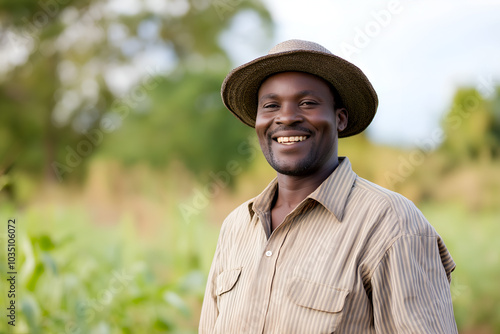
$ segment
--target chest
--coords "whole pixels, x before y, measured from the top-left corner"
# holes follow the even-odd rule
[[[306,217],[300,216],[286,221],[267,238],[257,216],[254,224],[250,224],[250,230],[244,231],[231,246],[218,279],[218,304],[220,315],[220,333],[224,332],[224,323],[238,318],[239,333],[280,333],[289,332],[312,333],[333,333],[341,322],[344,315],[343,311],[351,299],[363,290],[358,269],[362,245],[362,241],[330,216],[314,215],[314,211]],[[276,212],[276,216],[272,215],[273,220],[286,218],[287,212]],[[365,307],[370,307],[367,301]],[[226,319],[225,314],[231,315]]]

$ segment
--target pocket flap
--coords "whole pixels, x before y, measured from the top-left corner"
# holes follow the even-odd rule
[[[293,278],[288,289],[288,295],[291,300],[298,305],[316,310],[333,313],[342,311],[346,298],[349,294],[349,290],[342,289],[310,281],[300,278]]]
[[[233,288],[241,274],[241,267],[233,269],[227,270],[226,270],[220,273],[217,277],[217,287],[216,294],[219,296],[229,291]]]

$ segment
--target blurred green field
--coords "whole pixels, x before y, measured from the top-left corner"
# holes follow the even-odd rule
[[[18,285],[17,303],[21,306],[14,333],[195,333],[205,285],[205,279],[215,247],[218,230],[199,221],[186,224],[181,219],[165,218],[163,227],[156,230],[154,236],[141,234],[141,227],[125,216],[116,226],[99,226],[92,222],[91,218],[82,206],[63,207],[59,206],[32,207],[21,212],[3,204],[0,209],[0,217],[14,217],[17,223]],[[0,270],[7,273],[5,252],[2,252]],[[6,321],[1,321],[0,333],[7,332]],[[2,292],[8,287],[2,282]],[[2,297],[2,308],[7,307]]]
[[[18,283],[17,303],[21,306],[14,333],[196,333],[206,277],[216,243],[219,228],[217,224],[210,224],[201,216],[187,223],[169,207],[165,208],[162,224],[152,233],[145,231],[126,212],[116,225],[96,224],[84,205],[40,205],[18,210],[4,202],[0,207],[0,215],[5,222],[8,217],[16,218],[17,225]],[[499,211],[473,213],[458,205],[441,206],[429,204],[422,207],[423,212],[442,236],[457,264],[457,268],[453,274],[452,293],[457,323],[461,333],[500,333],[500,290],[497,285],[500,274],[500,244],[496,241],[500,232]],[[5,252],[1,252],[0,271],[6,272]],[[0,333],[7,332],[6,321],[1,321]]]
[[[497,239],[500,234],[500,210],[494,210],[479,212],[470,212],[461,205],[449,205],[445,206],[437,205],[426,205],[421,208],[423,212],[443,238],[457,265],[456,269],[452,275],[451,291],[453,300],[455,316],[459,330],[463,333],[500,333],[500,290],[499,286],[500,272],[500,244]]]

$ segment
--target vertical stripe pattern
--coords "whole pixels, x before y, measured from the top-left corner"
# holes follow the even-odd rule
[[[402,196],[364,180],[353,173],[348,158],[341,158],[341,164],[323,183],[288,215],[280,226],[270,233],[271,202],[277,188],[276,179],[257,197],[241,205],[228,216],[223,224],[208,279],[198,333],[250,333],[254,334],[269,333],[385,333],[457,333],[450,293],[451,272],[455,269],[455,264],[441,238],[413,203]]]

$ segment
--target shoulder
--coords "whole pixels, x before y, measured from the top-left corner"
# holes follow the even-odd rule
[[[430,251],[427,255],[432,254],[434,259],[440,258],[445,267],[448,278],[454,267],[454,263],[439,235],[412,201],[400,194],[384,188],[362,178],[358,177],[354,186],[352,195],[358,197],[360,203],[366,203],[364,208],[371,215],[375,216],[373,225],[370,226],[370,236],[366,244],[368,250],[367,255],[369,272],[368,276],[371,277],[377,268],[383,268],[379,265],[390,256],[401,256],[421,248]]]
[[[250,209],[251,205],[255,199],[256,198],[253,198],[248,200],[241,204],[228,214],[224,221],[224,224],[234,224],[235,221],[239,221],[243,219],[247,219],[251,218],[250,215]]]
[[[386,215],[399,231],[403,235],[437,235],[437,233],[414,203],[402,195],[371,182],[358,176],[355,183],[353,191],[353,196],[358,196],[363,202],[368,203],[370,210],[379,210],[382,214]]]
[[[224,220],[221,229],[221,235],[225,233],[233,233],[238,230],[241,230],[245,226],[249,224],[252,219],[250,212],[249,207],[254,200],[254,198],[252,198],[243,203],[230,212]]]

